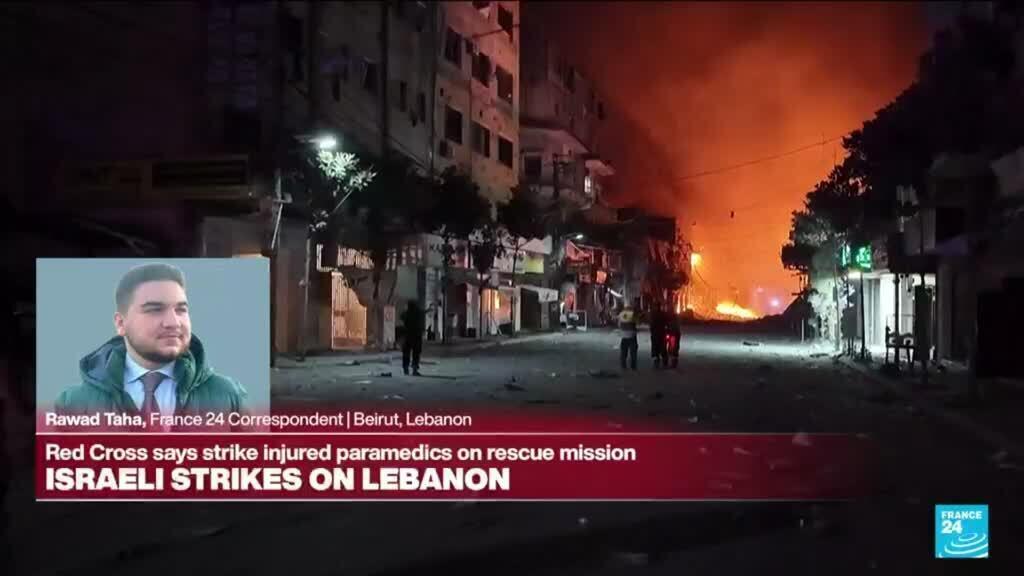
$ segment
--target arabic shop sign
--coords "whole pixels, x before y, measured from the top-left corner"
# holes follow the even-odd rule
[[[853,249],[848,245],[844,245],[841,254],[840,262],[842,267],[856,267],[865,270],[871,270],[873,261],[872,256],[872,248],[868,245],[859,246]]]

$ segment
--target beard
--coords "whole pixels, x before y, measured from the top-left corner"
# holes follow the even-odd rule
[[[190,337],[184,340],[182,345],[179,351],[170,353],[162,351],[155,347],[146,345],[133,339],[130,335],[126,333],[124,339],[139,356],[149,362],[157,364],[166,364],[176,360],[184,354],[188,349],[190,341]]]

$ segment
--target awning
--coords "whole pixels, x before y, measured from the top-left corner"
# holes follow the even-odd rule
[[[520,288],[535,292],[538,296],[538,301],[541,303],[556,302],[559,298],[559,294],[557,290],[531,285],[521,285]]]

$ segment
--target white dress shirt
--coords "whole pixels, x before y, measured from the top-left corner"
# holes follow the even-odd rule
[[[159,384],[154,393],[161,415],[167,416],[173,415],[176,408],[176,382],[174,378],[175,360],[154,370],[165,375],[165,379]],[[144,386],[141,379],[144,375],[151,371],[141,366],[132,358],[130,354],[126,353],[124,388],[132,399],[138,409],[141,410],[145,397]],[[165,431],[169,428],[164,426]]]

